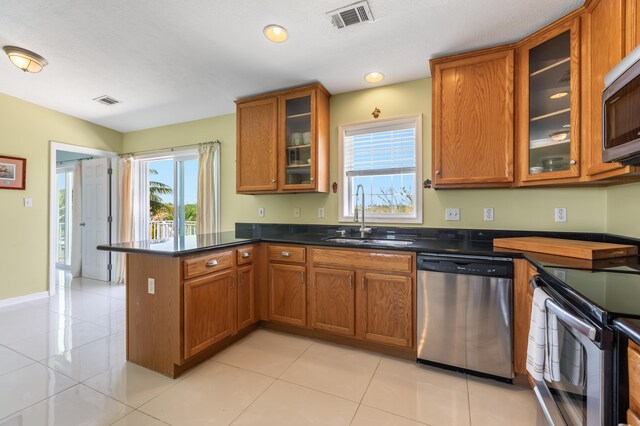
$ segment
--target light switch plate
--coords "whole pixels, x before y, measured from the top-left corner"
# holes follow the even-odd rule
[[[318,208],[317,214],[318,218],[324,218],[325,216],[324,208]]]
[[[294,218],[300,218],[301,214],[300,208],[299,207],[295,207],[293,213]]]
[[[446,218],[445,216],[446,221],[459,221],[460,219],[460,209],[458,208],[446,208]]]
[[[258,210],[258,216],[260,217],[264,217],[265,215],[265,209],[261,207]]]
[[[148,293],[151,294],[155,294],[155,279],[153,278],[148,278]]]
[[[32,198],[26,197],[22,199],[24,200],[23,201],[24,207],[31,207],[33,206],[32,202]]]

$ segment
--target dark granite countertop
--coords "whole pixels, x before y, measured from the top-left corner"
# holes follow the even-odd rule
[[[640,345],[640,319],[624,318],[619,318],[614,321],[615,328],[623,333],[637,344]]]
[[[273,243],[314,245],[318,246],[422,252],[442,254],[458,254],[525,258],[531,261],[545,280],[576,300],[598,320],[610,324],[617,316],[640,317],[640,291],[640,261],[638,256],[592,261],[537,253],[523,252],[493,247],[493,238],[534,235],[581,240],[628,243],[640,245],[640,241],[605,234],[470,230],[419,228],[374,228],[373,238],[389,241],[400,240],[411,240],[410,244],[400,246],[360,242],[356,240],[340,243],[330,239],[337,236],[339,231],[346,230],[348,236],[357,236],[357,227],[314,225],[266,224],[236,224],[236,231],[167,239],[160,241],[141,241],[98,246],[98,249],[119,252],[171,256],[179,256],[263,241]]]

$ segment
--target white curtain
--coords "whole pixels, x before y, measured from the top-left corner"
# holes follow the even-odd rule
[[[199,148],[198,175],[197,206],[196,234],[207,234],[217,232],[219,228],[219,162],[220,146],[219,142],[202,144]]]
[[[125,157],[120,158],[118,166],[119,174],[119,201],[118,216],[119,220],[118,241],[123,242],[132,241],[134,236],[134,224],[133,205],[134,201],[132,180],[134,160],[133,156],[130,155]],[[126,255],[119,252],[115,280],[116,283],[124,283],[126,278]]]
[[[82,221],[82,169],[81,162],[79,161],[74,165],[73,176],[72,201],[72,205],[71,226],[72,224],[71,238],[70,271],[73,277],[80,277],[82,272],[82,229],[80,225]]]

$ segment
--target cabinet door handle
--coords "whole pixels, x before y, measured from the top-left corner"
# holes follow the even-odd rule
[[[281,254],[284,257],[288,257],[292,256],[290,254],[290,252],[286,251],[282,251]]]
[[[231,278],[231,288],[234,289],[235,287],[236,278],[235,275],[232,275]]]
[[[576,164],[576,160],[571,160],[570,163],[570,165],[575,165]]]
[[[353,277],[351,274],[349,277],[349,288],[352,289],[353,289],[353,285],[352,280],[353,282]]]
[[[314,181],[314,178],[312,177],[311,176],[310,181]]]
[[[250,252],[243,252],[241,256],[243,257],[241,258],[249,258],[251,254]]]
[[[276,179],[272,179],[272,183],[276,183]]]
[[[207,267],[217,266],[218,265],[218,261],[217,259],[213,259],[209,261],[206,264]]]
[[[440,175],[440,170],[436,170],[435,173],[436,175]]]
[[[362,290],[365,290],[365,278],[364,275],[361,279]]]
[[[304,284],[304,272],[301,272],[301,284]]]

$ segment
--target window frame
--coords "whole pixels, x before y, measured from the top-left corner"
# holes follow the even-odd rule
[[[173,198],[174,208],[179,204],[178,199],[182,194],[177,186],[178,178],[178,162],[190,160],[198,160],[199,156],[197,149],[186,149],[188,150],[171,151],[167,153],[153,153],[140,155],[135,157],[136,181],[134,193],[134,197],[136,201],[134,209],[134,222],[136,222],[135,230],[137,239],[148,239],[148,233],[150,222],[148,213],[150,209],[148,173],[149,164],[153,162],[164,161],[173,161],[173,182],[175,187],[173,193]],[[176,214],[174,214],[174,229],[178,229],[180,225],[180,220]]]
[[[422,188],[422,114],[413,114],[411,115],[398,116],[381,119],[370,120],[352,123],[338,125],[338,186],[339,190],[338,217],[339,222],[353,222],[353,214],[349,215],[345,215],[345,205],[352,191],[349,187],[350,179],[346,177],[344,168],[345,144],[344,139],[345,131],[351,130],[370,129],[374,129],[378,127],[385,127],[394,124],[400,124],[404,122],[415,122],[415,150],[416,160],[415,183],[416,200],[415,201],[415,215],[411,217],[395,215],[387,215],[385,216],[366,214],[366,223],[375,223],[384,224],[389,223],[398,224],[402,223],[411,224],[423,224]]]

